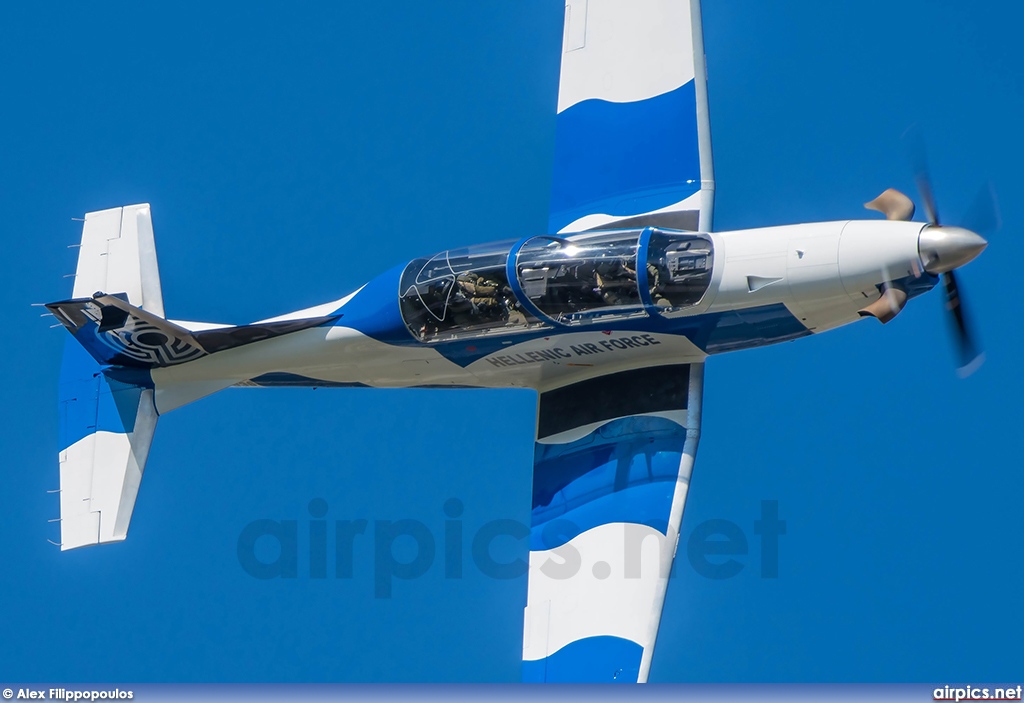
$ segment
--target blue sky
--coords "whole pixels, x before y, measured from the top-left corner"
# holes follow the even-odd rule
[[[463,579],[445,579],[441,556],[421,579],[395,582],[391,599],[375,599],[373,539],[356,542],[353,579],[310,579],[301,540],[297,579],[258,580],[245,573],[236,556],[238,536],[253,519],[296,520],[303,536],[312,498],[327,501],[327,521],[418,519],[442,536],[445,500],[461,499],[466,536],[494,517],[527,521],[535,399],[524,391],[228,390],[161,419],[127,542],[63,554],[45,541],[56,538],[56,440],[56,379],[64,335],[28,304],[67,297],[82,213],[123,204],[152,203],[166,308],[173,318],[243,323],[338,298],[396,263],[453,246],[543,232],[547,217],[562,11],[557,0],[515,3],[322,3],[268,9],[247,5],[5,7],[0,13],[0,141],[5,285],[10,307],[3,378],[7,401],[0,542],[0,619],[6,631],[0,678],[40,681],[517,681],[525,581],[487,579],[467,561]],[[1021,246],[1019,115],[1024,111],[1024,57],[1019,50],[1020,8],[1007,3],[922,2],[704,4],[719,230],[864,216],[860,205],[890,185],[914,193],[899,136],[919,121],[930,146],[934,182],[944,220],[954,223],[987,178],[999,192],[1004,228],[959,279],[989,357],[985,366],[965,382],[956,379],[939,290],[919,299],[885,328],[872,321],[776,347],[713,358],[708,365],[704,433],[683,527],[684,538],[706,519],[728,519],[743,528],[752,546],[737,577],[710,581],[682,562],[669,588],[652,681],[982,681],[1020,675],[1024,563],[1024,482],[1016,452],[1021,381],[1015,352],[1022,344],[1014,269]],[[777,500],[788,533],[780,539],[779,578],[761,579],[754,525],[762,500]],[[492,420],[466,420],[482,407]]]

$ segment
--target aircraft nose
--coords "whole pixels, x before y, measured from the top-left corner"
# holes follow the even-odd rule
[[[971,261],[986,248],[988,242],[978,234],[963,228],[952,226],[926,226],[920,232],[918,245],[920,257],[926,271],[933,274],[945,273],[962,266]]]

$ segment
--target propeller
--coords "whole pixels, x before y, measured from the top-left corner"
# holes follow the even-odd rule
[[[917,187],[929,226],[922,230],[919,239],[919,251],[923,268],[929,273],[941,275],[958,358],[958,374],[964,378],[979,368],[985,359],[979,348],[954,270],[975,258],[988,244],[977,232],[993,232],[1002,225],[993,187],[990,183],[983,185],[964,219],[966,227],[942,226],[931,180],[924,140],[916,126],[912,126],[904,136]],[[893,189],[888,189],[864,207],[884,213],[889,220],[911,220],[915,206],[907,196]],[[892,283],[884,283],[879,299],[859,312],[863,315],[873,315],[885,323],[901,310],[906,300],[906,293],[897,289]]]
[[[968,323],[968,319],[954,272],[951,270],[942,274],[946,298],[946,308],[951,315],[959,360],[958,374],[962,377],[966,377],[970,375],[980,367],[984,361],[984,353],[977,347],[974,335]]]
[[[984,361],[984,353],[980,350],[954,270],[977,256],[988,244],[977,232],[989,232],[999,228],[1001,222],[994,191],[990,182],[982,186],[966,216],[964,228],[942,226],[931,180],[924,140],[917,126],[912,126],[905,135],[915,179],[931,229],[922,231],[920,246],[924,268],[930,272],[941,273],[946,300],[946,306],[953,331],[958,358],[958,374],[963,378],[977,370]]]

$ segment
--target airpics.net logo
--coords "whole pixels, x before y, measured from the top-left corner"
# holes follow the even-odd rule
[[[933,692],[933,701],[972,701],[995,700],[1022,700],[1021,696],[1024,689],[1021,685],[1011,686],[947,686],[935,688]]]
[[[622,523],[611,526],[622,534],[612,536],[622,547],[612,557],[588,562],[573,540],[585,530],[568,519],[556,519],[546,522],[533,539],[539,539],[541,549],[531,542],[531,527],[512,519],[493,519],[469,531],[463,519],[465,505],[456,497],[443,503],[441,524],[432,526],[418,519],[332,519],[327,501],[316,497],[309,501],[304,519],[256,519],[242,528],[237,541],[237,558],[244,572],[257,579],[353,579],[360,568],[372,570],[374,597],[391,598],[395,580],[413,580],[443,570],[444,579],[461,579],[469,567],[493,579],[513,579],[525,575],[530,567],[526,550],[532,548],[534,564],[547,578],[559,580],[591,575],[600,581],[612,577],[640,580],[656,568],[665,577],[669,568],[677,572],[682,562],[703,578],[718,580],[734,578],[747,568],[753,542],[758,553],[760,578],[778,578],[780,538],[786,534],[786,521],[780,519],[777,500],[761,500],[760,515],[746,523],[752,530],[752,539],[742,525],[726,519],[708,519],[690,528],[685,523],[677,545],[674,563],[650,557],[652,553],[664,553],[667,524]]]

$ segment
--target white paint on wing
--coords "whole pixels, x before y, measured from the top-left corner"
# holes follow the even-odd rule
[[[672,212],[697,211],[700,207],[701,192],[699,191],[678,202],[655,210],[634,215],[610,215],[602,213],[589,214],[574,221],[559,230],[559,234],[577,232],[604,226],[626,218],[631,219],[648,215]]]
[[[538,444],[569,444],[590,435],[601,427],[624,417],[660,417],[674,422],[682,428],[686,427],[687,410],[667,411],[644,413],[613,418],[584,425],[536,440]]]
[[[523,660],[530,661],[546,658],[571,642],[590,637],[612,636],[630,640],[645,648],[653,645],[655,609],[663,565],[662,552],[668,549],[665,536],[653,528],[644,525],[618,522],[600,525],[584,532],[564,545],[550,550],[531,552],[530,559],[528,602],[525,615]]]
[[[586,99],[600,99],[612,102],[632,102],[657,96],[680,87],[695,77],[690,3],[653,0],[567,0],[558,106],[558,113]]]

